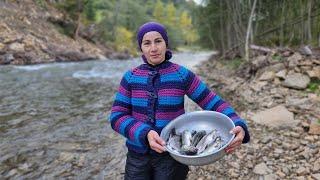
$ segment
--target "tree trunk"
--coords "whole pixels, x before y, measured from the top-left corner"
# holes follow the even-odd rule
[[[78,15],[77,20],[77,25],[74,31],[74,33],[73,37],[76,41],[78,39],[79,29],[80,29],[81,17],[81,13],[78,12],[77,17]]]
[[[311,44],[312,39],[311,24],[312,24],[311,21],[311,14],[312,4],[312,0],[309,0],[308,3],[308,16],[307,25],[308,31],[307,29],[308,37],[307,35],[308,39],[308,44]]]
[[[245,49],[245,57],[246,61],[249,61],[249,40],[250,34],[252,30],[252,22],[253,16],[255,12],[255,9],[257,0],[254,0],[250,15],[248,23],[247,34],[246,33]]]

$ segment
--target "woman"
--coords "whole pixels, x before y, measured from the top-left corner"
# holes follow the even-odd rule
[[[235,138],[226,149],[226,153],[231,153],[243,143],[249,142],[250,138],[245,121],[238,116],[230,105],[224,101],[214,92],[209,90],[199,77],[189,70],[184,67],[169,61],[172,55],[168,48],[169,43],[167,33],[165,27],[161,24],[154,22],[148,22],[140,27],[137,34],[137,38],[138,44],[142,53],[143,64],[125,73],[122,79],[111,111],[110,120],[113,129],[127,138],[126,144],[128,149],[125,171],[125,179],[185,179],[189,170],[188,166],[182,164],[174,160],[164,149],[165,142],[159,136],[163,128],[173,119],[184,113],[184,95],[186,95],[204,109],[221,112],[231,118],[236,126],[232,131],[236,135]]]

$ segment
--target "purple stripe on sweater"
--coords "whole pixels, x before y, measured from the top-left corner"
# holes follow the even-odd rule
[[[133,72],[134,75],[141,76],[148,76],[148,72],[150,72],[148,70],[134,69]]]
[[[164,69],[160,69],[159,72],[161,74],[166,74],[174,72],[176,72],[179,67],[179,66],[175,64],[176,65],[169,66],[169,67]]]
[[[204,99],[199,103],[200,107],[204,107],[211,99],[212,101],[212,99],[216,94],[212,92],[210,92],[208,96],[207,95],[205,99]]]
[[[233,115],[235,116],[230,117],[233,121],[237,119],[239,119],[241,118],[237,115]]]
[[[124,95],[128,97],[130,97],[130,92],[125,89],[121,84],[119,87],[119,92]]]
[[[147,118],[147,115],[143,114],[133,111],[132,114],[132,116],[136,119],[143,121]]]
[[[118,133],[119,132],[119,128],[123,121],[124,121],[129,117],[131,116],[127,115],[126,116],[122,116],[122,117],[118,119],[115,125],[115,129]]]
[[[188,94],[192,94],[194,90],[198,87],[200,83],[200,79],[199,78],[198,79],[196,75],[193,80],[191,85],[190,86],[190,87],[187,91]]]
[[[128,109],[124,107],[120,106],[114,106],[113,108],[112,106],[111,112],[115,112],[119,111],[123,112],[124,111],[128,111]]]
[[[183,96],[184,94],[184,90],[178,89],[162,89],[158,91],[160,97],[161,96]]]
[[[130,140],[134,141],[134,133],[135,133],[137,128],[143,123],[140,122],[138,122],[134,124],[135,125],[131,127],[129,131],[129,136]]]
[[[141,90],[132,90],[132,97],[137,98],[148,98],[147,91]]]
[[[177,117],[185,112],[184,109],[180,109],[179,111],[173,112],[157,112],[156,115],[156,119],[166,119],[171,120]]]
[[[216,110],[217,112],[221,112],[227,108],[228,106],[229,108],[229,104],[225,102],[219,106]]]

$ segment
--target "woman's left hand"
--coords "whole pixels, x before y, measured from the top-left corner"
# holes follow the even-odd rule
[[[235,138],[233,140],[228,146],[225,151],[229,154],[230,153],[234,152],[237,148],[239,148],[242,143],[243,140],[245,135],[245,132],[241,126],[237,126],[230,131],[232,132],[230,133],[235,134]]]

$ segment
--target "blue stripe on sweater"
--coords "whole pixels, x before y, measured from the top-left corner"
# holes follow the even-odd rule
[[[170,121],[166,120],[157,119],[155,125],[157,127],[161,127],[161,128],[166,126]]]
[[[111,114],[109,119],[109,123],[110,122],[117,116],[123,113],[121,112],[114,112],[112,113]]]
[[[232,113],[234,113],[234,111],[231,107],[227,107],[226,109],[222,111],[222,113],[228,116],[229,115]]]
[[[128,118],[126,119],[120,124],[119,131],[121,134],[125,135],[125,131],[126,133],[125,129],[130,123],[134,121],[134,119],[132,118]]]
[[[205,107],[206,110],[211,110],[214,105],[221,99],[218,95],[215,95],[213,99],[211,99],[211,100]]]
[[[134,106],[147,107],[148,103],[148,100],[144,98],[131,98],[132,105]]]
[[[142,146],[142,144],[141,144],[139,136],[143,130],[144,129],[149,127],[145,124],[143,124],[139,126],[134,133],[134,137],[135,139],[139,144],[140,145]]]
[[[196,99],[206,88],[205,84],[202,82],[201,81],[199,85],[191,95],[191,99]]]
[[[176,77],[178,77],[177,73],[171,73],[167,74],[161,75],[160,80],[161,83],[166,82],[172,81],[171,82],[173,83],[178,81],[180,80]]]
[[[132,83],[141,84],[147,84],[148,78],[149,77],[140,76],[132,75],[131,81]]]
[[[190,71],[184,67],[182,66],[180,66],[179,70],[178,68],[178,73],[181,74],[183,79],[186,79],[189,74]]]
[[[130,104],[130,98],[118,92],[115,99],[117,101],[123,102],[129,104]]]
[[[161,96],[159,98],[159,104],[162,105],[177,105],[182,103],[184,99],[184,97],[183,96],[179,97],[162,96]]]

